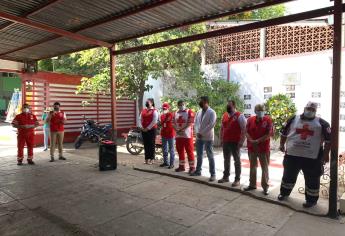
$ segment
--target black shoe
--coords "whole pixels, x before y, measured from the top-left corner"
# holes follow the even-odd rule
[[[19,166],[23,165],[22,161],[18,161],[17,164]]]
[[[242,190],[247,191],[255,190],[256,188],[257,187],[248,186],[246,187]]]
[[[318,203],[316,202],[310,202],[306,201],[308,202],[303,203],[303,207],[306,208],[310,208],[316,205]]]
[[[194,172],[189,175],[191,176],[201,176],[201,173],[197,171],[194,171]]]
[[[31,165],[35,165],[35,164],[32,160],[28,160],[28,164]]]
[[[218,183],[224,183],[229,182],[229,178],[224,178],[223,176],[223,178],[218,180]]]
[[[269,196],[269,190],[268,189],[264,189],[263,192],[263,194],[267,196],[268,194]]]
[[[278,200],[280,201],[284,201],[285,200],[287,196],[280,194],[278,196]]]
[[[66,160],[66,158],[61,156],[60,158],[59,156],[59,160]]]
[[[161,167],[165,167],[170,166],[168,164],[164,163],[160,164],[162,165],[158,165]]]
[[[55,161],[53,157],[49,162],[54,162]]]
[[[174,167],[174,165],[169,165],[168,169],[173,169]]]

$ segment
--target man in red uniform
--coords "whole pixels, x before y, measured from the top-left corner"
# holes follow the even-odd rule
[[[218,183],[222,183],[229,182],[230,171],[231,155],[232,155],[234,159],[235,173],[235,179],[233,183],[232,182],[232,187],[236,187],[240,185],[241,167],[240,150],[243,145],[245,139],[246,129],[246,120],[243,114],[237,111],[235,101],[229,99],[227,106],[227,111],[223,115],[221,128],[220,132],[220,136],[223,148],[224,163],[224,167],[223,178],[218,181]]]
[[[193,133],[194,113],[191,109],[187,109],[185,105],[184,101],[180,100],[178,103],[178,110],[175,114],[173,122],[176,133],[176,147],[179,157],[179,167],[174,171],[179,172],[185,171],[185,152],[187,153],[189,165],[189,173],[193,173],[195,171],[194,152]]]
[[[265,195],[268,195],[268,190],[269,186],[268,184],[269,176],[268,169],[270,154],[270,138],[273,127],[272,121],[269,116],[265,115],[264,106],[260,104],[255,106],[255,112],[256,116],[250,117],[247,121],[247,138],[248,154],[250,161],[250,181],[249,186],[244,189],[246,191],[256,189],[257,167],[257,159],[259,159],[262,170],[261,184]]]
[[[32,159],[33,159],[33,155],[34,135],[34,130],[39,124],[37,119],[35,115],[33,115],[30,111],[30,107],[29,105],[25,103],[22,109],[22,113],[21,113],[17,115],[16,116],[12,122],[12,126],[18,129],[17,144],[18,150],[17,159],[17,163],[18,165],[22,165],[23,158],[24,156],[23,152],[25,143],[26,143],[28,152],[28,156],[27,158],[28,164],[33,165],[34,163]]]
[[[51,143],[50,152],[51,159],[50,162],[54,162],[54,154],[56,145],[56,141],[58,144],[59,156],[59,160],[66,160],[66,159],[63,155],[63,149],[64,129],[64,125],[66,121],[66,114],[62,111],[60,109],[60,103],[55,101],[54,106],[54,110],[50,112],[47,121],[50,125],[50,138]]]
[[[173,125],[173,120],[174,114],[169,111],[170,107],[171,106],[167,103],[163,103],[162,107],[163,111],[163,113],[160,118],[161,126],[162,126],[161,130],[161,134],[163,150],[163,156],[164,162],[159,166],[162,167],[167,167],[167,165],[170,170],[174,167],[174,160],[175,154],[174,150],[175,134],[176,136],[175,131]],[[170,152],[170,163],[168,160],[168,155]]]

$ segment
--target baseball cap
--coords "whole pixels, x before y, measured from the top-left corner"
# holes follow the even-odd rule
[[[164,102],[162,106],[163,110],[166,110],[170,108],[170,107],[169,103],[165,102]]]

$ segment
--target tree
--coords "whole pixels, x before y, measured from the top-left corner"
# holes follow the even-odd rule
[[[281,4],[279,5],[269,7],[263,8],[262,8],[251,11],[238,14],[228,17],[225,19],[238,20],[262,20],[274,18],[284,16],[286,9],[285,5]]]
[[[142,110],[143,99],[144,93],[153,87],[145,82],[150,78],[156,79],[164,76],[167,71],[172,71],[173,75],[178,77],[185,76],[184,72],[190,68],[200,67],[201,61],[201,52],[202,42],[199,41],[191,43],[178,45],[116,56],[116,62],[117,96],[120,97],[134,98],[138,99],[139,110]],[[88,92],[93,95],[97,93],[110,93],[109,53],[105,48],[97,48],[81,52],[75,53],[73,57],[77,57],[77,61],[81,68],[91,68],[98,73],[89,77],[83,78],[81,84],[78,88],[78,92]],[[187,35],[205,32],[206,29],[204,25],[196,25],[182,29],[169,31],[133,40],[122,42],[117,45],[119,49],[139,46],[176,38],[182,37]]]
[[[271,118],[273,122],[275,130],[274,135],[274,139],[276,140],[280,137],[280,133],[282,128],[284,124],[291,116],[295,115],[296,111],[297,111],[296,107],[291,98],[286,95],[282,94],[277,94],[268,99],[265,104],[266,109],[267,113]]]

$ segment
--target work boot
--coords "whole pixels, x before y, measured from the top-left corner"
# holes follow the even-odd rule
[[[189,174],[193,173],[195,171],[195,167],[190,167],[188,173]]]
[[[161,165],[160,163],[160,167],[166,167],[170,166],[166,163],[162,163]]]
[[[231,186],[233,187],[237,187],[240,186],[240,180],[235,180],[232,184]]]
[[[27,160],[29,165],[35,165],[34,161],[30,159]]]
[[[55,162],[54,157],[51,157],[50,161],[48,162],[54,162],[54,160]]]
[[[269,196],[269,190],[268,189],[264,189],[263,192],[263,194],[267,196],[268,194]]]
[[[59,160],[66,160],[66,158],[62,156],[61,157],[60,155]]]
[[[306,208],[310,208],[316,205],[317,203],[318,202],[313,202],[305,201],[307,202],[303,203],[303,207]]]
[[[218,180],[218,183],[224,183],[229,182],[229,178],[227,177],[223,177],[223,178]]]
[[[179,166],[176,170],[175,168],[175,172],[184,172],[185,171],[185,167],[183,166]]]
[[[278,196],[278,200],[280,201],[284,201],[285,200],[287,196],[280,194]]]
[[[189,175],[191,176],[201,176],[201,173],[198,171],[194,171],[194,172]]]
[[[23,165],[22,161],[20,160],[18,160],[17,165],[19,166]]]

